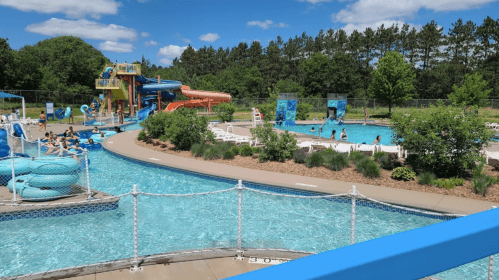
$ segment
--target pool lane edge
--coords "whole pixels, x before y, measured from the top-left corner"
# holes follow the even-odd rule
[[[358,192],[372,199],[396,205],[443,213],[462,214],[466,215],[488,210],[499,204],[491,202],[457,197],[440,194],[429,193],[349,182],[345,182],[333,180],[252,169],[241,167],[197,160],[160,152],[136,145],[135,140],[140,130],[136,130],[118,134],[104,140],[102,144],[104,150],[130,160],[165,168],[188,173],[200,174],[214,180],[243,180],[243,184],[247,183],[272,187],[289,189],[293,192],[301,193],[340,194],[348,193],[351,189],[352,185],[356,185]]]

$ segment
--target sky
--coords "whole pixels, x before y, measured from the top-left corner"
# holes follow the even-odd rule
[[[439,26],[444,27],[445,34],[460,17],[464,21],[470,20],[480,25],[487,16],[497,19],[499,14],[499,0],[273,0],[238,1],[222,0],[215,1],[145,0],[0,0],[0,13],[3,19],[0,34],[0,38],[7,38],[11,48],[17,50],[26,45],[33,45],[42,40],[59,36],[70,35],[79,37],[99,50],[112,61],[125,62],[140,61],[143,55],[156,65],[168,66],[175,57],[179,57],[183,51],[189,44],[196,49],[211,45],[216,49],[236,46],[241,42],[251,43],[257,39],[265,48],[270,41],[280,36],[286,41],[303,33],[315,37],[321,29],[325,31],[331,28],[335,30],[342,28],[349,34],[354,30],[364,31],[366,27],[376,28],[382,24],[390,26],[394,23],[402,24],[407,23],[418,28],[434,19]]]

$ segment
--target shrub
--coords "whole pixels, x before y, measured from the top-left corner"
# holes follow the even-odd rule
[[[223,159],[234,159],[235,155],[234,151],[231,149],[232,150],[228,150],[223,153]]]
[[[200,157],[204,155],[205,150],[212,147],[212,146],[207,144],[201,143],[197,143],[193,145],[192,145],[191,149],[191,153],[196,157]]]
[[[435,179],[436,181],[436,177],[434,173],[427,171],[422,173],[417,177],[418,179],[418,183],[423,185],[427,185],[432,184]]]
[[[249,145],[245,144],[241,146],[240,151],[240,155],[243,156],[247,157],[248,156],[252,156],[254,154],[253,150]]]
[[[366,177],[371,178],[376,177],[380,177],[381,173],[380,174],[380,169],[377,163],[368,157],[367,156],[362,159],[358,161],[357,161],[355,166],[357,171],[361,173]]]
[[[222,151],[219,149],[213,146],[211,147],[206,149],[203,155],[204,159],[212,160],[216,159],[220,159],[222,156]]]
[[[277,102],[270,102],[272,103],[268,103],[259,105],[259,110],[264,116],[264,121],[269,122],[267,121],[271,121],[275,119],[275,111],[277,104]]]
[[[453,189],[456,185],[455,186],[455,182],[452,181],[447,179],[441,179],[443,178],[435,180],[434,179],[433,183],[435,186],[447,189],[448,190]]]
[[[399,144],[403,146],[406,150],[416,153],[418,157],[417,167],[412,167],[423,170],[432,170],[438,176],[443,177],[447,177],[466,174],[466,170],[472,169],[475,165],[476,161],[480,160],[480,151],[483,146],[486,145],[492,135],[492,131],[486,126],[483,119],[477,117],[476,115],[463,113],[463,109],[450,106],[444,106],[440,100],[439,104],[424,110],[410,110],[410,113],[395,113],[392,118],[392,129]]]
[[[160,141],[165,142],[167,140],[167,136],[166,135],[162,135],[157,139]]]
[[[454,178],[449,178],[449,182],[450,181],[456,186],[462,186],[464,185],[464,181],[466,181],[462,178],[452,177]]]
[[[265,146],[262,153],[260,153],[259,157],[261,161],[276,161],[283,162],[287,159],[292,158],[295,153],[298,149],[294,135],[286,131],[283,133],[279,134],[273,131],[273,126],[269,123],[265,123],[264,126],[260,126],[251,130],[254,138],[259,138]]]
[[[185,108],[181,108],[171,113],[159,113],[154,116],[164,114],[168,116],[167,121],[167,127],[164,134],[168,136],[172,144],[174,144],[176,150],[190,150],[191,146],[196,143],[201,143],[205,142],[207,132],[209,134],[207,127],[208,122],[207,118],[198,116],[194,110]]]
[[[382,168],[386,170],[393,170],[395,167],[401,165],[391,157],[387,155],[386,157],[384,156],[378,159],[378,161],[381,167]]]
[[[328,154],[326,161],[326,166],[332,170],[336,171],[340,171],[341,170],[345,167],[349,166],[349,161],[347,155],[343,153],[333,153],[329,155]]]
[[[141,126],[146,130],[148,135],[149,135],[153,138],[156,139],[162,135],[166,135],[166,130],[169,126],[169,123],[172,113],[168,113],[160,112],[162,113],[155,114],[149,117],[141,123]]]
[[[356,164],[361,161],[369,157],[366,156],[366,155],[359,151],[355,151],[350,153],[350,160],[351,160]]]
[[[235,153],[233,154],[238,155],[240,152],[240,148],[236,146],[234,146],[230,149]]]
[[[235,145],[233,143],[225,142],[218,142],[220,143],[216,143],[215,146],[218,149],[222,152],[224,152],[228,150],[231,150]]]
[[[225,122],[229,122],[233,120],[233,115],[236,110],[236,107],[232,104],[224,102],[212,107],[213,110],[222,123]]]
[[[324,158],[321,152],[313,152],[309,157],[305,159],[305,162],[306,166],[310,168],[315,167],[319,167],[323,165],[324,165]]]
[[[494,184],[498,182],[498,180],[494,178],[483,173],[484,162],[482,161],[480,164],[473,169],[473,173],[472,186],[475,192],[484,196],[486,196],[489,187]]]
[[[253,148],[253,153],[255,154],[259,154],[263,152],[263,149],[260,147],[253,147],[252,150]]]
[[[375,161],[379,161],[379,159],[383,158],[381,157],[386,157],[384,158],[388,157],[387,153],[385,152],[375,152],[373,156],[373,158]]]
[[[309,118],[309,113],[311,110],[313,106],[310,104],[305,103],[301,103],[297,105],[296,118],[296,120],[305,120]]]
[[[399,168],[395,168],[392,173],[392,178],[398,180],[410,181],[414,179],[416,177],[416,173],[414,171],[407,167],[397,167]]]
[[[300,164],[305,163],[306,157],[307,159],[310,155],[306,149],[300,149],[296,151],[294,155],[294,159],[295,163],[299,163]]]
[[[140,141],[144,141],[146,139],[146,135],[147,136],[145,131],[143,130],[141,130],[138,135],[138,138],[136,138]]]

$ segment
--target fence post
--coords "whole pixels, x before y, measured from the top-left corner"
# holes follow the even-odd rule
[[[488,280],[493,280],[493,271],[494,267],[493,269],[494,261],[494,255],[490,255],[492,256],[489,256],[489,261],[488,276]],[[498,208],[496,206],[492,206],[492,209]]]
[[[353,185],[352,188],[352,198],[351,205],[352,203],[351,218],[351,244],[354,244],[355,242],[355,216],[356,198],[356,185]]]
[[[38,157],[42,156],[41,155],[41,140],[42,139],[38,138],[38,143],[37,141],[38,149]]]
[[[493,106],[494,99],[492,99],[491,104],[491,109],[495,108]]]
[[[13,150],[11,148],[11,163],[12,173],[13,191],[13,202],[16,202],[17,200],[16,184],[15,167],[15,162]]]
[[[237,184],[238,194],[238,232],[237,251],[237,255],[236,260],[242,260],[244,259],[242,255],[243,251],[242,250],[242,235],[241,231],[242,223],[242,191],[243,189],[242,180],[238,180],[238,186]]]
[[[91,195],[90,181],[89,174],[89,168],[88,153],[89,152],[85,151],[85,167],[86,171],[87,187],[87,196],[88,194],[87,200],[93,199],[93,197]]]
[[[21,145],[21,151],[24,156],[24,149],[25,151],[24,146],[24,140],[22,136],[20,137]]]
[[[138,193],[137,189],[137,185],[133,185],[133,189],[132,193],[133,197],[133,201],[134,209],[133,208],[134,214],[134,221],[133,219],[134,227],[133,235],[134,237],[134,250],[133,265],[131,269],[131,271],[135,271],[142,270],[142,269],[143,268],[139,267],[138,254],[138,230],[137,209],[137,197]]]

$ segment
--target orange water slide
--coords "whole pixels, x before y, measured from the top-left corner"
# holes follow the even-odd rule
[[[172,102],[166,107],[165,112],[169,111],[173,111],[178,109],[182,107],[190,108],[201,107],[207,107],[210,113],[211,111],[211,106],[217,105],[223,102],[230,103],[231,99],[231,95],[226,93],[217,92],[211,91],[191,90],[189,86],[183,85],[181,90],[183,95],[189,98],[189,100],[183,101]]]

